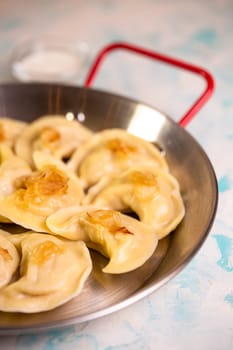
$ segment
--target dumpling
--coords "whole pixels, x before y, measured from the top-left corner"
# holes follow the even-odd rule
[[[13,119],[6,117],[1,117],[0,120],[0,144],[4,144],[8,146],[12,149],[14,148],[15,142],[19,136],[21,134],[28,124],[25,122],[19,120]]]
[[[156,233],[160,239],[168,234],[179,224],[183,217],[185,210],[178,183],[176,179],[169,173],[153,167],[147,166],[136,166],[114,177],[106,177],[95,186],[91,188],[89,192],[82,202],[86,205],[89,204],[96,206],[122,211],[130,211],[135,212],[143,223],[150,226]]]
[[[97,183],[104,175],[118,173],[135,165],[151,163],[155,166],[164,170],[169,170],[164,156],[154,145],[149,142],[131,134],[124,130],[118,129],[108,129],[97,133],[93,136],[76,150],[67,165],[76,172],[83,182],[85,188]]]
[[[92,269],[92,263],[88,249],[83,242],[72,242],[59,239],[51,235],[31,232],[27,234],[23,234],[22,239],[18,238],[19,249],[22,255],[19,273],[19,278],[15,281],[0,289],[0,311],[13,312],[32,313],[50,310],[64,303],[78,295],[81,291]]]
[[[103,269],[104,273],[119,274],[134,270],[144,264],[152,255],[157,245],[158,239],[153,229],[145,225],[139,221],[133,218],[112,210],[96,210],[90,209],[82,211],[77,206],[60,210],[47,218],[47,225],[53,233],[67,237],[71,239],[84,239],[88,247],[98,251],[105,256],[109,258],[109,262]]]
[[[20,259],[19,254],[13,243],[10,242],[7,238],[9,234],[2,230],[0,230],[0,289],[6,285],[10,282],[19,265]]]
[[[73,151],[91,136],[92,132],[87,128],[76,120],[69,121],[62,115],[49,115],[38,118],[25,128],[17,140],[15,149],[17,154],[28,162],[33,167],[33,162],[32,153],[35,151],[47,151],[55,157],[61,159],[70,157]]]
[[[16,184],[15,183],[16,179],[21,176],[30,174],[31,170],[28,164],[24,160],[13,154],[13,152],[9,146],[5,144],[0,144],[0,198],[4,198],[4,196],[8,195],[14,192]],[[8,219],[0,215],[0,222],[9,222]]]
[[[128,272],[137,268],[144,264],[151,256],[155,250],[158,242],[158,239],[153,229],[152,229],[135,219],[115,211],[103,210],[98,210],[93,212],[87,213],[86,217],[82,219],[80,223],[81,225],[87,233],[89,238],[88,246],[109,257],[109,263],[103,268],[103,272],[107,273],[116,274]]]
[[[54,212],[60,208],[69,206],[79,204],[83,198],[84,194],[79,180],[76,175],[69,171],[63,162],[52,157],[49,154],[37,151],[33,155],[37,170],[28,175],[18,177],[15,181],[15,185],[16,187],[13,193],[0,198],[0,214],[15,223],[29,229],[44,232],[48,232],[48,229],[45,223],[47,216]]]

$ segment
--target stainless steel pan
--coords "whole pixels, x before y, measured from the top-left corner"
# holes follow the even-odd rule
[[[101,267],[105,261],[99,254],[93,252],[94,270],[81,295],[64,305],[52,311],[29,315],[25,314],[16,314],[0,313],[0,334],[10,334],[36,332],[51,328],[57,328],[94,319],[118,310],[133,303],[155,291],[182,270],[198,251],[206,238],[214,219],[217,205],[217,188],[214,170],[207,156],[201,147],[183,127],[194,115],[209,98],[213,90],[213,80],[210,74],[201,68],[174,59],[160,54],[124,43],[117,43],[106,47],[102,50],[93,65],[85,82],[86,87],[77,87],[65,85],[45,84],[4,84],[0,86],[0,115],[30,121],[44,114],[71,113],[78,117],[85,117],[84,124],[96,131],[105,128],[120,127],[156,143],[166,154],[167,160],[173,173],[179,181],[186,209],[186,214],[184,219],[177,229],[168,237],[160,241],[158,248],[150,260],[140,268],[132,272],[117,276],[104,275],[101,271]],[[143,103],[113,94],[88,88],[91,83],[100,64],[105,55],[115,49],[124,49],[142,54],[200,75],[206,80],[207,85],[206,89],[182,119],[179,126],[162,112]]]

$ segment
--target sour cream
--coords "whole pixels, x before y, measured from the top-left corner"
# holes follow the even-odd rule
[[[52,81],[70,80],[78,74],[82,67],[83,60],[77,55],[72,52],[54,49],[52,50],[40,50],[29,53],[18,61],[13,64],[13,74],[21,80],[26,81],[43,81],[54,80]]]

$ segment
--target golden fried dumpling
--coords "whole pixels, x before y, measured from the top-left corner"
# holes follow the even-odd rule
[[[32,167],[33,165],[32,153],[35,151],[47,151],[55,157],[61,159],[68,158],[77,147],[89,138],[93,134],[90,130],[76,120],[67,120],[63,115],[49,115],[38,118],[25,128],[19,137],[16,143],[16,153],[27,161]]]
[[[132,211],[136,213],[141,221],[153,228],[160,239],[170,233],[179,223],[182,219],[185,211],[183,201],[181,196],[178,182],[170,173],[148,166],[137,166],[114,177],[107,177],[91,188],[84,200],[84,204],[89,204],[100,207],[123,211]]]
[[[1,117],[0,120],[0,144],[5,144],[11,148],[12,150],[14,147],[16,139],[21,135],[21,134],[28,124],[25,122],[19,120],[13,119],[6,117]]]
[[[143,264],[151,257],[157,245],[158,239],[153,229],[145,225],[139,221],[133,218],[112,210],[95,210],[91,209],[83,211],[76,207],[72,207],[59,211],[48,217],[47,224],[51,231],[56,234],[63,235],[72,239],[83,239],[89,247],[98,251],[105,256],[109,258],[109,263],[103,268],[103,272],[115,274],[123,273],[134,270]],[[65,225],[65,231],[63,227]]]
[[[33,156],[37,170],[28,175],[18,177],[15,181],[15,185],[16,187],[13,193],[2,198],[0,198],[0,214],[15,223],[29,229],[44,232],[48,232],[48,229],[45,223],[47,216],[60,208],[69,206],[80,203],[84,195],[83,191],[78,178],[73,172],[69,171],[63,162],[54,158],[49,154],[37,151]]]
[[[8,241],[8,235],[6,231],[0,230],[0,289],[9,283],[11,280],[18,267],[20,261],[19,254],[13,243],[11,243],[9,239]]]
[[[15,312],[32,313],[50,310],[66,302],[79,294],[92,269],[92,263],[88,249],[84,242],[73,242],[62,240],[48,234],[43,234],[32,232],[28,232],[28,234],[23,234],[22,239],[18,239],[20,251],[22,255],[19,273],[19,278],[15,281],[0,289],[0,310],[7,312]]]
[[[164,157],[161,153],[154,145],[149,142],[131,134],[124,130],[118,129],[108,129],[97,133],[93,136],[76,150],[67,165],[76,172],[83,182],[84,187],[88,187],[98,182],[104,175],[118,173],[136,164],[143,164],[152,163],[156,167],[166,170],[168,170],[168,166]]]

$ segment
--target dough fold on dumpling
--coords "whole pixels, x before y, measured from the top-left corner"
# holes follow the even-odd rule
[[[13,192],[15,188],[15,179],[16,179],[21,176],[30,174],[32,171],[30,167],[26,161],[15,155],[9,147],[9,146],[2,144],[0,144],[0,198]]]
[[[86,217],[87,213],[92,212],[97,209],[97,207],[91,206],[78,206],[77,205],[64,208],[60,209],[55,212],[49,216],[48,216],[46,220],[46,224],[48,228],[53,234],[58,235],[67,239],[74,240],[82,240],[88,243],[89,238],[87,233],[80,224],[80,220],[85,217]]]
[[[88,249],[82,241],[72,242],[59,239],[51,235],[32,232],[28,232],[28,234],[23,234],[22,239],[18,238],[18,243],[22,256],[19,274],[19,278],[15,281],[0,289],[0,311],[30,313],[45,311],[53,309],[58,306],[63,304],[78,295],[81,291],[92,269],[92,263]]]
[[[122,211],[131,211],[136,213],[141,221],[152,228],[156,233],[160,239],[170,233],[179,224],[183,217],[185,212],[184,206],[180,191],[179,185],[176,179],[169,173],[153,167],[147,166],[136,166],[114,177],[105,177],[96,185],[92,187],[83,201],[83,205],[92,205]]]
[[[19,254],[13,243],[11,243],[9,239],[8,241],[8,235],[6,231],[0,230],[0,289],[9,283],[11,280],[18,267],[20,260]]]
[[[47,225],[54,234],[62,235],[71,239],[83,239],[89,247],[98,251],[105,256],[109,258],[108,264],[103,268],[103,272],[114,274],[124,273],[135,269],[141,266],[150,258],[157,246],[158,239],[153,229],[133,218],[116,211],[110,210],[95,209],[87,208],[82,211],[80,207],[73,207],[60,210],[47,218]]]
[[[68,158],[77,147],[89,138],[92,134],[91,130],[90,130],[76,120],[69,121],[63,115],[46,115],[48,116],[43,116],[37,119],[27,126],[19,137],[16,143],[16,153],[25,160],[33,167],[33,162],[32,153],[35,151],[46,151],[58,159]]]
[[[11,148],[12,149],[14,149],[15,143],[17,139],[21,134],[28,124],[25,122],[19,120],[13,119],[6,117],[1,117],[0,120],[0,144],[4,144]]]
[[[153,164],[153,166],[164,170],[168,170],[168,166],[164,157],[158,149],[151,143],[127,132],[127,131],[120,129],[107,129],[97,133],[79,147],[73,154],[68,164],[69,167],[76,172],[83,182],[85,188],[93,185],[99,181],[104,176],[108,174],[120,173],[124,170],[127,169],[136,164]]]
[[[21,176],[30,174],[31,170],[29,166],[26,161],[15,155],[11,149],[7,144],[0,144],[0,198],[4,198],[4,196],[8,195],[14,192],[15,188],[15,180]],[[9,222],[10,220],[0,215],[0,222]]]
[[[37,169],[28,175],[18,177],[15,181],[15,189],[13,193],[2,198],[0,198],[0,214],[11,221],[28,229],[43,232],[49,232],[45,223],[47,216],[48,216],[60,208],[78,204],[80,203],[84,195],[80,182],[76,175],[67,169],[66,165],[61,161],[46,153],[36,151],[38,152],[34,152],[34,161]]]

